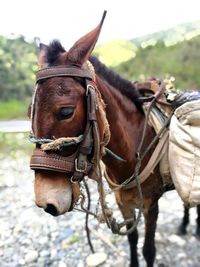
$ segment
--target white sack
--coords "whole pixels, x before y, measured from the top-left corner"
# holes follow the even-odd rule
[[[200,100],[196,100],[194,101],[188,102],[177,108],[171,120],[170,126],[169,141],[169,161],[171,176],[174,183],[176,189],[181,198],[185,204],[191,207],[200,204]]]

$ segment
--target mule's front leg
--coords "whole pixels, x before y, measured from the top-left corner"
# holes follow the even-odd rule
[[[128,239],[130,248],[130,267],[137,267],[139,266],[138,261],[137,248],[138,238],[138,234],[137,227],[132,233],[128,235]],[[127,225],[127,229],[130,229],[132,226],[132,224],[128,224],[130,225]]]
[[[158,215],[158,201],[157,201],[153,203],[153,205],[149,208],[144,210],[145,226],[145,237],[143,249],[143,254],[145,259],[147,263],[147,267],[153,267],[154,262],[156,253],[155,242],[155,234],[157,221]]]
[[[137,248],[138,238],[138,234],[137,227],[132,233],[128,235],[128,239],[130,248],[130,267],[138,267],[139,265],[138,261]],[[134,210],[131,210],[124,207],[119,204],[118,204],[123,216],[125,220],[127,219],[134,218],[135,220],[135,214]],[[131,223],[127,224],[127,230],[131,228],[133,224],[134,223]]]

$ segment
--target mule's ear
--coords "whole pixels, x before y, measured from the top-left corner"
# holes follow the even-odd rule
[[[45,68],[47,65],[48,64],[47,59],[47,54],[48,46],[42,43],[40,43],[40,50],[38,58],[38,64],[40,68]]]
[[[93,50],[100,34],[101,29],[107,12],[108,11],[104,11],[100,24],[94,29],[90,32],[85,35],[76,42],[67,53],[67,62],[68,62],[80,67],[81,66],[87,61]]]

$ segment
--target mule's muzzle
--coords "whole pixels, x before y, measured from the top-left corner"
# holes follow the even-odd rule
[[[34,184],[35,192],[35,202],[37,206],[44,209],[44,211],[54,216],[58,216],[63,214],[71,210],[73,206],[73,192],[71,183],[64,173],[60,173],[44,171],[36,171],[35,174],[35,186]]]

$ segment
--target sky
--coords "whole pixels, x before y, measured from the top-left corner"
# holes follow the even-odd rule
[[[200,0],[1,0],[0,5],[0,35],[10,36],[12,34],[18,35],[22,33],[29,41],[34,37],[39,37],[42,42],[47,44],[53,39],[59,39],[66,49],[70,48],[76,40],[97,26],[100,20],[104,10],[107,10],[107,14],[101,34],[99,39],[99,43],[103,43],[115,39],[119,39],[123,38],[130,39],[172,27],[182,23],[200,20]]]

